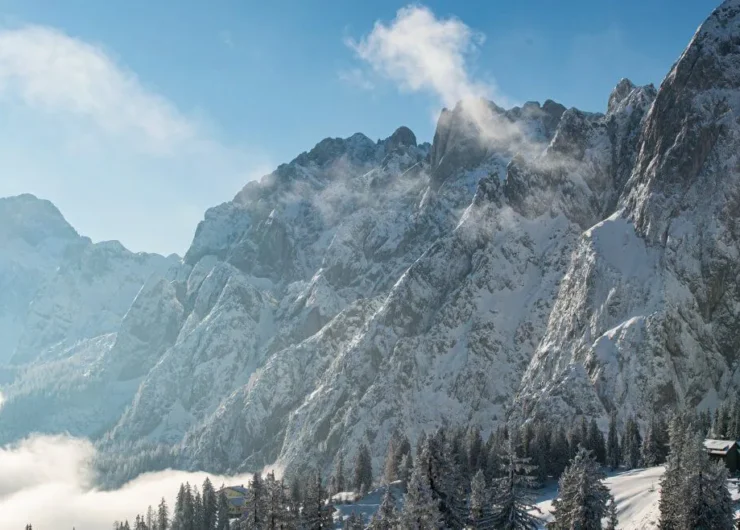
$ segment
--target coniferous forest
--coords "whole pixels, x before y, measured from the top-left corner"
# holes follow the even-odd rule
[[[662,465],[667,467],[660,485],[660,528],[680,530],[699,528],[733,529],[733,506],[727,486],[728,470],[720,463],[712,463],[702,445],[705,436],[729,436],[740,423],[735,400],[720,405],[715,414],[676,413],[668,419],[656,418],[641,422],[629,417],[619,429],[615,414],[610,418],[606,437],[595,421],[582,419],[569,427],[542,422],[500,427],[484,439],[479,428],[441,429],[420,436],[414,445],[403,435],[392,436],[383,465],[375,477],[369,450],[364,444],[357,448],[350,463],[340,453],[328,478],[316,470],[280,480],[273,474],[254,474],[246,489],[244,516],[229,518],[228,497],[207,478],[201,486],[181,484],[172,508],[162,499],[131,521],[114,522],[114,530],[326,529],[335,528],[383,530],[400,529],[513,529],[532,530],[545,526],[550,530],[618,528],[617,506],[604,482],[607,472]],[[542,486],[558,481],[558,491],[548,523],[533,501]],[[382,498],[373,516],[351,510],[352,502],[380,486]],[[336,506],[343,501],[351,506],[345,517],[335,516]]]

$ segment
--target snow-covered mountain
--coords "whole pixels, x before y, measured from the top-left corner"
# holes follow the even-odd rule
[[[165,446],[183,466],[220,472],[250,470],[277,461],[292,468],[331,464],[338,452],[367,442],[378,464],[394,429],[415,436],[440,424],[476,424],[488,430],[510,415],[604,416],[611,410],[644,416],[677,403],[706,404],[738,386],[738,273],[740,189],[737,163],[740,99],[740,0],[727,0],[703,25],[659,89],[621,80],[610,95],[605,113],[589,113],[548,101],[505,110],[488,101],[468,100],[442,112],[432,144],[420,144],[406,126],[379,142],[358,134],[345,139],[328,139],[240,191],[233,200],[208,210],[183,261],[131,254],[112,242],[94,245],[77,235],[47,202],[33,221],[1,234],[14,242],[0,258],[0,271],[14,271],[12,296],[0,295],[0,325],[12,330],[4,350],[20,365],[15,380],[1,388],[7,400],[0,412],[0,440],[12,439],[34,430],[71,432],[96,437],[103,452],[129,454],[147,446]]]
[[[662,84],[641,131],[635,165],[620,198],[617,211],[582,234],[556,300],[545,335],[526,374],[519,400],[530,411],[568,415],[584,413],[599,416],[612,409],[643,416],[676,403],[692,406],[711,404],[739,384],[740,318],[740,233],[737,222],[740,188],[740,171],[738,163],[740,96],[740,2],[733,0],[724,2],[701,27]]]
[[[17,373],[15,380],[1,390],[5,398],[0,423],[0,438],[7,440],[35,431],[92,434],[85,429],[78,429],[77,424],[87,424],[86,416],[65,400],[70,388],[83,381],[89,385],[99,360],[115,342],[116,332],[127,329],[128,317],[124,319],[148,278],[164,276],[181,261],[175,256],[167,258],[154,254],[132,253],[117,242],[94,243],[78,234],[51,203],[28,195],[0,199],[0,355],[0,364],[11,365],[10,373]],[[114,386],[99,385],[87,407],[107,409],[108,399],[117,393]],[[117,408],[118,416],[137,388],[134,384]],[[128,353],[125,363],[136,366],[138,361]],[[61,418],[47,423],[48,417],[61,410]],[[109,422],[116,419],[116,412],[106,411]],[[135,370],[140,377],[143,367],[139,365]]]

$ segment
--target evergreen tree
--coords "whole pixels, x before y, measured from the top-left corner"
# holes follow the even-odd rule
[[[588,427],[588,439],[587,448],[592,451],[597,462],[602,465],[606,463],[606,449],[604,437],[595,420],[592,418]]]
[[[703,437],[685,417],[677,417],[671,422],[670,437],[670,452],[665,472],[661,481],[660,516],[660,528],[667,530],[702,529],[730,530],[733,526],[733,511],[731,498],[727,486],[727,469],[720,463],[712,463],[703,446]]]
[[[541,521],[529,512],[537,510],[529,490],[536,485],[537,481],[531,474],[534,468],[530,463],[530,459],[516,456],[512,441],[509,442],[507,451],[503,456],[503,477],[496,479],[493,484],[493,528],[504,530],[537,530]]]
[[[202,504],[203,508],[202,523],[202,528],[205,530],[214,530],[216,523],[217,507],[217,496],[214,488],[209,478],[207,476],[202,485]]]
[[[616,507],[616,501],[612,498],[610,502],[607,507],[607,512],[606,516],[607,520],[607,525],[605,530],[617,530],[618,522]]]
[[[321,474],[317,471],[307,484],[303,500],[303,507],[301,513],[301,525],[306,530],[321,530],[334,528],[333,519],[333,506],[327,505],[324,501],[326,494],[322,482]]]
[[[605,477],[591,453],[582,447],[576,455],[571,464],[565,471],[561,477],[559,487],[558,497],[553,503],[553,512],[554,520],[547,525],[548,529],[557,530],[602,530],[601,520],[606,515],[608,502],[610,498],[609,491],[602,481]]]
[[[398,527],[399,519],[396,504],[396,500],[393,495],[392,490],[390,486],[387,486],[382,500],[377,512],[373,517],[368,528],[371,530],[394,530]]]
[[[606,465],[612,470],[617,469],[622,459],[618,434],[616,412],[612,412],[610,416],[609,427],[606,446]]]
[[[289,519],[289,515],[287,511],[287,498],[283,483],[276,480],[274,473],[268,473],[264,481],[265,503],[265,528],[268,530],[277,530],[287,526]]]
[[[627,468],[632,469],[636,468],[640,466],[642,441],[641,438],[638,425],[634,418],[629,418],[625,424],[625,430],[622,439],[622,446],[623,456]]]
[[[204,513],[203,509],[202,496],[198,490],[197,486],[194,486],[192,491],[193,503],[193,520],[191,526],[192,530],[202,530],[204,526]]]
[[[371,489],[373,480],[372,475],[372,462],[368,446],[362,443],[356,456],[353,485],[356,491],[363,495]]]
[[[399,478],[402,482],[405,488],[406,484],[407,485],[413,470],[413,458],[410,452],[402,455],[399,467]]]
[[[384,465],[384,483],[389,484],[397,480],[398,480],[398,474],[397,445],[398,442],[395,434],[390,437]]]
[[[471,490],[469,506],[469,515],[468,519],[469,527],[473,530],[484,530],[493,529],[493,516],[491,504],[491,495],[486,483],[485,475],[482,469],[479,469],[471,481]]]
[[[250,480],[245,501],[245,507],[246,515],[245,522],[248,530],[261,530],[265,528],[267,507],[267,496],[261,474],[258,472],[253,474],[251,481]]]
[[[652,467],[656,466],[660,463],[661,459],[660,449],[658,443],[655,422],[651,421],[646,430],[645,436],[642,440],[641,453],[642,464],[646,467]]]
[[[169,510],[166,501],[163,496],[158,506],[156,519],[157,521],[156,526],[157,530],[167,530],[170,528],[169,523]]]
[[[433,530],[442,528],[442,516],[439,510],[439,502],[433,497],[431,486],[428,480],[428,475],[417,464],[412,473],[409,482],[401,516],[401,522],[402,528],[409,530]]]
[[[549,460],[549,474],[557,478],[561,475],[568,465],[570,458],[570,451],[568,439],[564,427],[561,425],[551,431],[551,436]]]
[[[344,456],[340,454],[336,464],[332,478],[332,482],[334,486],[334,493],[342,492],[346,491],[346,486],[344,466]]]
[[[195,509],[193,491],[190,484],[186,482],[185,487],[185,495],[182,513],[181,530],[195,530]]]
[[[154,508],[150,505],[149,505],[146,512],[145,521],[145,526],[147,530],[156,530],[156,514]]]
[[[474,474],[481,469],[481,455],[483,452],[483,441],[481,435],[480,428],[476,426],[468,429],[467,438],[468,468],[472,474]]]
[[[222,488],[217,495],[218,501],[217,509],[216,526],[215,525],[216,530],[229,530],[229,503],[225,493]]]
[[[177,494],[171,527],[172,530],[186,530],[185,521],[185,516],[186,494],[185,485],[181,484]]]

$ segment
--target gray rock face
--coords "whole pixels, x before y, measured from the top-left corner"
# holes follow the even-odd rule
[[[488,430],[510,415],[602,416],[611,410],[642,415],[680,403],[706,404],[738,386],[738,274],[740,191],[737,157],[740,105],[740,0],[727,1],[703,25],[659,89],[621,80],[611,94],[605,115],[566,108],[551,101],[505,110],[486,100],[465,101],[441,114],[432,145],[418,144],[413,133],[402,126],[389,138],[375,142],[360,133],[345,139],[328,139],[240,191],[233,200],[208,210],[181,265],[147,280],[118,324],[98,322],[92,335],[74,319],[58,323],[46,309],[25,350],[45,352],[3,391],[9,398],[0,413],[0,437],[10,440],[38,427],[96,436],[103,453],[134,456],[141,447],[160,446],[178,456],[178,466],[221,472],[253,470],[276,461],[290,469],[331,465],[340,448],[351,451],[365,441],[379,466],[391,433],[398,428],[412,437],[442,424],[478,424]],[[63,285],[84,293],[83,278],[121,278],[117,268],[135,258],[107,260],[112,247],[94,248],[80,246],[81,265],[61,267],[44,300],[53,300]],[[55,334],[78,338],[50,350]],[[84,316],[88,303],[73,308]]]
[[[740,181],[736,158],[740,127],[735,118],[740,108],[740,49],[736,40],[740,32],[740,3],[734,0],[721,5],[698,30],[691,43],[663,82],[642,128],[636,163],[619,201],[617,213],[587,231],[581,239],[559,293],[546,334],[528,370],[519,399],[531,411],[571,415],[585,413],[599,417],[612,409],[645,417],[679,403],[691,406],[711,404],[737,387],[738,350],[740,338],[738,323],[738,243],[735,217]],[[609,104],[617,107],[622,96],[616,92]]]

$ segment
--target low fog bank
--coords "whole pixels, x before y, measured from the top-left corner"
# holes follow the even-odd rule
[[[117,490],[101,491],[92,484],[95,474],[91,464],[96,451],[90,441],[64,436],[34,436],[16,444],[0,448],[0,530],[20,530],[30,523],[35,530],[98,530],[111,528],[114,521],[127,519],[132,522],[137,513],[144,514],[148,505],[156,506],[161,498],[165,497],[171,509],[180,483],[187,482],[200,486],[208,475],[216,488],[223,484],[246,484],[251,477],[247,475],[228,477],[204,473],[168,470],[144,474],[125,484]]]

